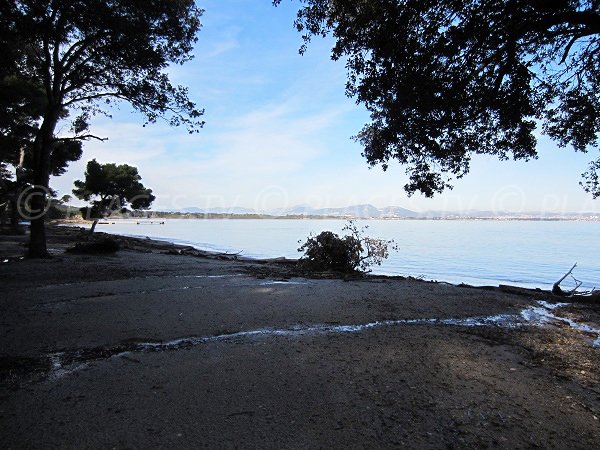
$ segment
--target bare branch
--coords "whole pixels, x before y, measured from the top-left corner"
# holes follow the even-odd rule
[[[108,138],[102,138],[95,135],[89,134],[84,134],[86,135],[82,135],[66,138],[57,138],[56,141],[81,141],[85,140],[94,139],[103,142],[108,140]]]
[[[555,295],[566,297],[571,297],[577,294],[577,290],[583,283],[575,278],[572,274],[573,271],[577,265],[577,263],[575,263],[568,272],[553,285],[552,292]],[[563,291],[560,285],[569,275],[574,280],[576,285],[575,288],[569,291]]]

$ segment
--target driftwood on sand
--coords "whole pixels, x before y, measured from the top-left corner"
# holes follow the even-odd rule
[[[577,266],[576,262],[560,279],[553,284],[552,294],[556,296],[572,298],[587,297],[596,297],[600,298],[600,291],[594,289],[586,291],[577,291],[581,286],[584,283],[573,276],[573,271]],[[560,284],[569,277],[572,279],[575,284],[574,288],[570,290],[563,290],[560,285]]]
[[[583,282],[577,279],[573,275],[573,270],[576,268],[577,264],[576,262],[567,273],[554,283],[551,291],[543,290],[538,288],[536,289],[507,285],[499,285],[499,289],[504,292],[521,295],[530,295],[536,297],[545,297],[552,296],[558,298],[567,298],[572,301],[593,302],[600,301],[600,290],[595,289],[584,291],[577,291],[582,286]],[[575,285],[573,289],[567,290],[561,289],[560,284],[569,277],[574,281]]]
[[[576,267],[578,263],[575,263],[566,274],[553,284],[552,290],[549,291],[538,288],[527,288],[518,286],[506,285],[502,284],[497,287],[502,292],[520,295],[525,295],[543,299],[548,297],[563,298],[567,298],[571,301],[588,302],[596,302],[600,301],[600,290],[596,289],[581,291],[577,291],[584,283],[573,276],[573,271]],[[573,289],[567,290],[561,289],[560,284],[569,277],[574,281],[575,285]]]

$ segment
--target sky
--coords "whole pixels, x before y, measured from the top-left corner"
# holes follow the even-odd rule
[[[108,138],[106,142],[91,141],[84,144],[83,159],[71,164],[67,174],[51,179],[51,185],[60,195],[71,194],[74,180],[83,179],[86,162],[94,158],[103,163],[131,164],[137,167],[145,186],[152,188],[155,195],[154,210],[171,210],[194,206],[202,208],[243,207],[259,211],[305,205],[319,208],[369,204],[379,207],[399,206],[416,211],[443,210],[447,211],[484,210],[524,212],[600,212],[600,200],[595,200],[579,186],[580,176],[598,153],[594,148],[587,154],[575,153],[571,148],[559,148],[544,136],[538,138],[539,159],[528,162],[502,162],[487,156],[474,157],[469,175],[454,182],[454,188],[429,199],[419,194],[408,197],[403,188],[408,179],[401,164],[391,164],[386,173],[379,167],[369,168],[358,144],[351,139],[369,119],[364,107],[345,95],[346,70],[343,62],[330,60],[332,39],[314,39],[303,56],[298,53],[303,40],[293,26],[298,1],[285,0],[275,9],[268,0],[203,0],[198,3],[205,11],[193,60],[185,65],[168,68],[172,82],[187,86],[192,100],[205,110],[205,127],[197,134],[189,135],[184,128],[173,128],[162,122],[142,127],[145,119],[123,103],[110,119],[99,116],[93,119],[91,129],[94,134]]]

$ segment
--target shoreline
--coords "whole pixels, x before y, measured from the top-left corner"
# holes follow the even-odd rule
[[[50,260],[14,260],[0,264],[3,288],[0,294],[0,443],[3,448],[212,447],[312,448],[319,447],[521,447],[525,446],[591,448],[600,440],[600,349],[593,346],[596,335],[560,322],[511,324],[499,322],[503,316],[524,320],[523,314],[548,314],[600,329],[600,306],[596,303],[543,306],[532,293],[513,293],[402,278],[377,277],[343,278],[304,278],[278,262],[186,255],[182,247],[145,239],[127,238],[127,246],[113,255],[101,256],[63,253],[78,235],[75,231],[50,229],[49,244],[56,256]]]
[[[309,272],[297,270],[293,267],[300,258],[289,258],[283,257],[261,258],[243,256],[239,253],[232,253],[201,248],[190,243],[165,238],[151,237],[133,234],[115,234],[97,230],[92,237],[96,240],[103,237],[110,237],[115,239],[123,249],[146,252],[158,252],[173,255],[178,255],[220,260],[244,262],[261,266],[273,264],[280,269],[285,277],[294,277],[339,279],[404,280],[433,284],[439,284],[462,288],[489,291],[496,291],[514,295],[527,296],[543,300],[551,300],[557,302],[568,301],[569,297],[554,295],[551,290],[535,287],[503,284],[499,282],[495,285],[486,284],[476,285],[462,282],[458,283],[412,276],[365,273],[359,272],[347,274],[331,272]],[[81,237],[88,239],[87,228],[61,221],[50,224],[48,228],[53,232],[61,230],[79,230],[78,234],[70,233],[63,234],[64,239],[60,248],[53,251],[63,252],[70,245],[79,241]],[[599,302],[597,290],[593,295],[577,296],[569,301],[590,302],[595,303]],[[10,255],[4,256],[0,254],[0,260],[11,259],[21,259],[22,255]],[[25,240],[23,236],[14,236],[23,246]],[[91,225],[88,221],[84,224]]]
[[[412,270],[404,264],[400,256],[392,254],[389,261],[384,261],[383,267],[372,266],[376,276],[390,276],[411,277],[428,281],[444,282],[456,285],[468,285],[476,287],[507,285],[524,289],[551,291],[554,282],[562,275],[563,268],[556,266],[553,271],[549,270],[542,276],[537,272],[531,270],[523,274],[506,265],[508,260],[500,262],[502,268],[507,269],[507,272],[496,272],[488,270],[479,271],[477,265],[472,262],[467,261],[460,267],[449,265],[438,266],[432,260],[433,268],[428,271],[423,265],[427,263],[426,259],[418,262],[422,265],[421,269]],[[152,230],[144,229],[136,229],[135,221],[125,221],[132,226],[131,230],[123,231],[130,227],[117,227],[118,232],[110,231],[110,226],[100,231],[112,235],[143,239],[149,238],[162,242],[170,243],[174,245],[192,247],[202,252],[212,253],[239,254],[241,259],[255,260],[284,259],[294,261],[299,260],[299,255],[290,255],[290,247],[281,251],[286,255],[262,256],[273,252],[266,251],[260,246],[254,248],[252,243],[240,243],[217,246],[211,245],[211,241],[204,243],[182,240],[170,237],[159,237],[160,232],[152,226]],[[590,270],[589,260],[587,265],[582,266],[584,286],[580,289],[591,289],[597,286],[597,277]],[[243,245],[250,245],[250,255],[245,257],[243,249]],[[408,256],[414,259],[416,255],[412,252]],[[536,261],[531,261],[535,268]],[[77,226],[71,224],[65,226]]]

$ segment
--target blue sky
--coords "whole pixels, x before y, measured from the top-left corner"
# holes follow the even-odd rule
[[[208,207],[245,207],[260,210],[306,204],[316,207],[335,207],[369,203],[379,206],[397,205],[417,211],[482,209],[524,211],[600,211],[600,200],[593,200],[577,184],[589,161],[597,157],[597,149],[587,154],[577,154],[569,148],[561,149],[542,136],[539,140],[540,159],[528,162],[500,162],[490,157],[475,157],[470,175],[455,182],[455,189],[429,200],[417,193],[409,199],[403,189],[406,179],[403,167],[394,164],[384,173],[378,166],[370,170],[361,155],[361,147],[350,139],[369,120],[365,110],[343,94],[346,75],[344,63],[330,61],[331,39],[315,39],[304,56],[297,54],[302,41],[293,24],[298,2],[285,1],[276,9],[269,0],[205,0],[198,3],[206,10],[193,62],[170,69],[172,81],[189,86],[191,98],[205,110],[205,128],[197,135],[159,123],[142,128],[143,118],[122,105],[112,118],[96,117],[92,123],[93,133],[110,138],[105,142],[86,142],[82,160],[72,164],[67,174],[52,180],[51,185],[62,194],[70,193],[74,180],[83,178],[86,162],[94,157],[100,162],[128,163],[137,166],[145,184],[158,196],[153,209],[171,209],[191,206]]]

